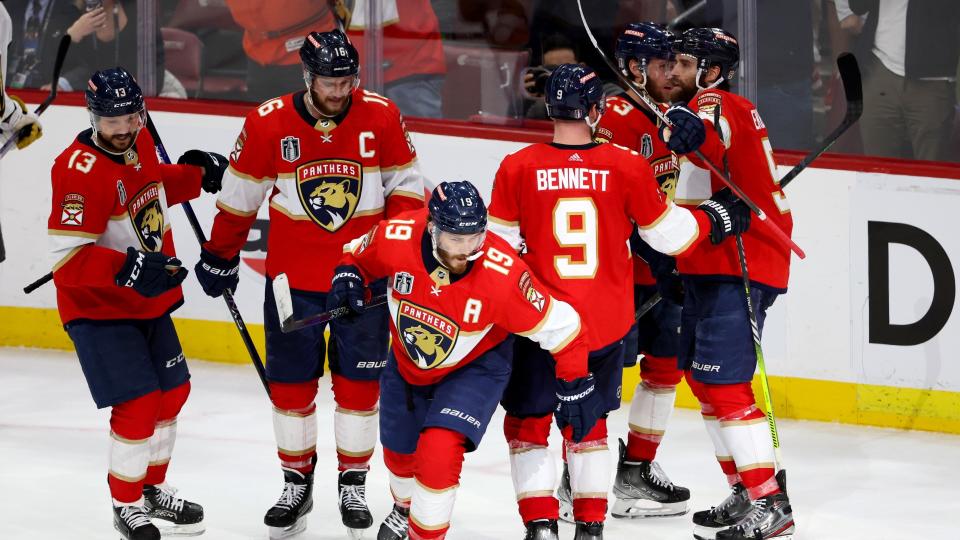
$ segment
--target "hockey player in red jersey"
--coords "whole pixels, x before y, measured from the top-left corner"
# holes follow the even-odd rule
[[[697,537],[736,540],[790,536],[795,528],[783,476],[775,473],[775,454],[764,413],[758,408],[750,384],[757,365],[757,360],[736,241],[730,240],[703,249],[678,262],[685,293],[681,325],[680,365],[688,369],[687,380],[700,402],[705,423],[715,447],[716,456],[734,491],[716,508],[695,513],[693,518]],[[719,179],[704,169],[700,158],[691,152],[698,150],[714,163],[725,167],[730,177],[788,235],[792,229],[792,218],[786,198],[781,189],[765,125],[753,103],[726,90],[740,60],[737,39],[722,29],[698,28],[685,31],[675,42],[676,61],[671,72],[673,106],[666,113],[674,127],[660,130],[670,149],[685,155],[675,200],[693,205],[707,197],[731,197]],[[765,229],[757,227],[741,235],[748,264],[751,296],[761,332],[767,309],[787,287],[791,252]]]
[[[487,210],[476,188],[468,182],[443,182],[433,191],[428,210],[412,211],[381,222],[365,236],[352,242],[336,270],[327,306],[328,310],[345,305],[358,312],[363,312],[363,284],[390,276],[389,304],[392,347],[381,381],[381,437],[395,507],[379,531],[378,540],[442,539],[448,530],[465,452],[477,449],[511,373],[512,333],[525,336],[555,356],[557,367],[550,394],[559,400],[558,423],[571,429],[577,441],[590,430],[603,410],[603,399],[587,369],[587,332],[572,306],[553,297],[506,241],[486,232]]]
[[[82,132],[55,160],[51,171],[53,204],[48,222],[59,314],[74,345],[89,389],[98,408],[111,407],[111,434],[108,481],[114,507],[114,526],[126,540],[159,540],[161,531],[147,518],[163,520],[166,533],[199,535],[204,530],[202,506],[179,498],[164,480],[176,437],[176,418],[190,391],[189,372],[170,314],[184,302],[180,284],[188,273],[176,257],[167,207],[198,197],[201,188],[212,193],[219,190],[226,158],[194,149],[184,155],[189,165],[160,165],[152,138],[144,128],[145,114],[142,92],[127,71],[120,67],[94,73],[85,92],[92,128]]]
[[[532,145],[504,158],[495,178],[490,213],[493,231],[503,236],[544,283],[549,293],[573,305],[584,321],[590,353],[589,366],[603,400],[604,414],[619,407],[625,339],[633,323],[632,291],[633,275],[627,241],[636,227],[649,246],[668,255],[685,256],[708,235],[716,243],[747,223],[732,220],[746,211],[742,204],[711,200],[696,212],[675,206],[661,191],[648,162],[639,153],[614,144],[595,143],[592,132],[604,111],[603,86],[593,69],[567,63],[553,71],[546,84],[545,98],[548,115],[554,122],[554,142]],[[557,481],[546,445],[556,398],[551,391],[554,359],[518,338],[513,373],[502,402],[508,414],[503,428],[511,450],[511,468],[521,516],[527,528],[527,539],[545,540],[557,538],[558,501],[551,495]],[[575,540],[601,540],[610,476],[605,417],[582,437],[563,429],[577,531]]]
[[[358,87],[360,65],[356,51],[340,30],[308,34],[300,51],[307,89],[266,101],[249,113],[235,146],[218,201],[219,213],[195,271],[207,295],[216,296],[238,285],[239,252],[263,202],[269,199],[271,225],[266,266],[267,280],[264,306],[267,354],[266,372],[274,406],[274,429],[286,486],[278,502],[266,513],[265,522],[275,535],[289,534],[306,526],[301,518],[312,509],[312,491],[317,433],[315,398],[325,356],[324,325],[285,335],[280,331],[270,279],[282,272],[289,277],[296,316],[309,316],[323,311],[333,270],[345,244],[369,230],[377,221],[423,205],[423,184],[412,145],[397,107],[384,97]],[[332,324],[328,353],[336,408],[334,415],[339,472],[340,508],[343,524],[355,534],[373,524],[365,496],[365,478],[376,441],[378,381],[387,354],[387,310],[381,306],[353,319]],[[384,293],[385,282],[371,283],[373,294]]]
[[[662,299],[638,320],[628,340],[624,367],[636,365],[638,352],[643,355],[640,361],[640,381],[636,386],[628,418],[629,428],[626,445],[621,441],[616,477],[613,489],[616,500],[610,513],[615,517],[644,517],[686,514],[690,494],[687,488],[674,485],[654,460],[674,405],[677,385],[684,375],[677,365],[682,290],[674,259],[650,248],[635,231],[630,238],[634,253],[634,305],[637,310],[659,292]],[[624,93],[606,98],[607,113],[603,115],[595,133],[595,140],[618,144],[639,152],[650,164],[661,190],[668,199],[673,200],[679,172],[677,157],[658,137],[659,119],[633,88],[626,88]],[[615,56],[624,75],[634,82],[647,99],[659,104],[669,102],[669,73],[673,60],[673,33],[655,22],[629,23],[616,42]]]

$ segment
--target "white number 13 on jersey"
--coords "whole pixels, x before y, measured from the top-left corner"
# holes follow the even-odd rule
[[[566,279],[594,278],[598,267],[598,222],[597,209],[593,200],[589,198],[578,198],[576,199],[559,199],[553,210],[553,232],[560,247],[577,248],[583,252],[580,256],[558,255],[554,257],[554,264],[559,276]]]

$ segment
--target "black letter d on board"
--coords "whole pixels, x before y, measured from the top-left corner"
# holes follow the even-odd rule
[[[914,226],[900,223],[869,221],[868,227],[869,343],[908,346],[921,344],[935,337],[948,321],[954,304],[956,293],[955,276],[949,259],[943,247],[928,233]],[[931,270],[934,284],[933,299],[928,311],[916,322],[902,325],[890,323],[889,245],[894,243],[906,245],[916,250],[925,260]]]

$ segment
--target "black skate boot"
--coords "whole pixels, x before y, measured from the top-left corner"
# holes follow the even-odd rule
[[[339,507],[343,523],[348,529],[349,534],[352,539],[362,538],[363,530],[372,526],[373,518],[368,507],[365,495],[365,483],[366,471],[353,469],[340,472],[339,477]]]
[[[564,465],[561,482],[556,492],[556,497],[559,501],[559,516],[561,520],[571,523],[575,523],[573,512],[572,491],[568,466],[565,462]]]
[[[708,510],[698,511],[693,514],[694,536],[697,540],[714,540],[717,532],[723,528],[729,527],[735,524],[749,513],[752,507],[747,491],[741,483],[737,483],[732,488],[732,492],[719,505]]]
[[[526,533],[523,540],[559,540],[558,531],[558,524],[557,520],[549,519],[538,519],[525,523]]]
[[[205,530],[203,509],[201,505],[183,499],[176,496],[176,489],[164,483],[160,485],[144,485],[143,489],[144,501],[144,510],[151,519],[162,520],[162,524],[158,527],[163,537],[172,536],[194,536],[202,534]]]
[[[408,529],[409,507],[402,507],[395,504],[391,512],[382,523],[378,531],[377,540],[407,540],[408,536]]]
[[[716,533],[716,540],[756,540],[779,539],[784,540],[792,538],[795,530],[795,526],[792,514],[792,509],[786,491],[786,485],[785,470],[780,470],[776,476],[781,492],[774,495],[765,496],[753,501],[751,512],[732,526]]]
[[[624,441],[620,439],[617,472],[613,490],[616,500],[610,513],[616,518],[630,518],[672,516],[683,515],[688,511],[689,492],[687,488],[676,486],[672,483],[656,462],[647,461],[631,462],[625,460],[626,447]]]
[[[275,505],[268,510],[264,518],[264,522],[269,528],[270,537],[272,540],[285,538],[302,532],[306,527],[306,515],[312,510],[313,502],[312,496],[313,478],[313,473],[304,474],[292,469],[283,468],[285,482],[283,492]]]
[[[123,540],[160,540],[161,536],[159,529],[151,523],[143,508],[139,506],[125,505],[123,506],[113,506],[114,516],[113,522],[114,527],[122,536]]]
[[[577,521],[574,540],[603,540],[603,532],[604,522],[585,522]]]

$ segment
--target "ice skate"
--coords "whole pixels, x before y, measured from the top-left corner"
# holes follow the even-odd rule
[[[294,470],[284,468],[284,490],[276,504],[268,510],[264,518],[264,523],[268,526],[271,540],[283,539],[298,534],[306,529],[306,515],[312,510],[313,502],[312,495],[313,473],[304,474]]]
[[[351,539],[357,540],[363,537],[364,530],[372,527],[373,519],[368,507],[365,495],[365,484],[366,470],[354,470],[340,471],[338,484],[339,494],[339,507],[343,523],[347,528]]]
[[[549,519],[538,519],[525,523],[526,533],[523,540],[559,540],[558,531],[558,524],[557,520]]]
[[[603,540],[603,532],[604,522],[584,522],[578,521],[576,524],[576,528],[574,540]]]
[[[657,517],[683,515],[688,511],[689,489],[673,484],[656,462],[648,461],[626,462],[626,447],[621,439],[619,447],[619,458],[613,492],[616,499],[611,512],[614,517],[621,518]]]
[[[377,540],[406,540],[408,537],[408,529],[409,507],[405,508],[395,504],[392,511],[382,523],[378,531]]]
[[[165,483],[157,485],[144,485],[143,489],[144,501],[144,510],[158,528],[163,537],[174,536],[196,536],[201,534],[205,531],[204,514],[202,506],[176,496],[176,489]]]
[[[114,528],[120,533],[123,540],[160,540],[161,537],[159,529],[153,525],[141,506],[131,505],[124,505],[122,506],[114,506],[114,521],[113,519]]]

